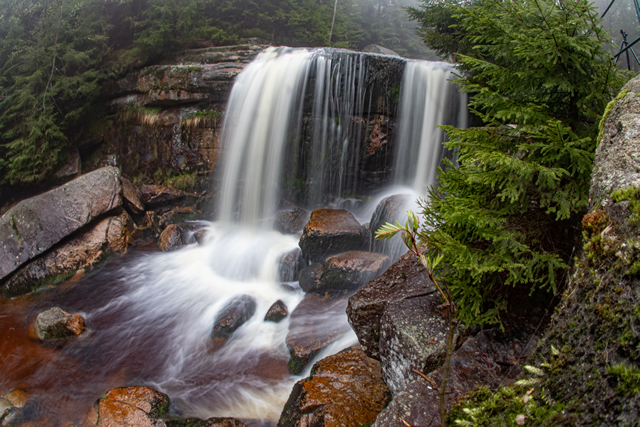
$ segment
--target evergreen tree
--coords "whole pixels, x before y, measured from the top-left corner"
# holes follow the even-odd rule
[[[597,124],[608,102],[621,86],[622,80],[603,47],[606,37],[594,8],[585,0],[532,0],[479,0],[470,5],[451,5],[461,33],[472,48],[456,56],[464,73],[458,83],[463,90],[472,94],[470,109],[481,118],[485,126],[466,129],[446,128],[450,141],[446,146],[459,152],[458,168],[448,161],[439,172],[439,185],[431,190],[429,202],[423,205],[426,219],[425,239],[431,246],[431,256],[445,255],[438,271],[447,281],[459,309],[459,317],[468,322],[497,322],[513,293],[531,292],[539,288],[555,291],[566,271],[573,245],[571,226],[581,215],[587,205],[593,157],[596,146]]]

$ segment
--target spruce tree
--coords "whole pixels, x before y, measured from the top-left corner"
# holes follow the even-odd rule
[[[439,185],[429,193],[429,202],[423,204],[426,223],[424,238],[431,248],[431,257],[445,255],[438,272],[446,281],[459,308],[458,316],[465,321],[475,323],[498,322],[501,311],[506,309],[510,296],[545,289],[555,292],[564,277],[574,244],[572,226],[587,207],[591,172],[599,120],[608,102],[621,86],[622,79],[603,47],[606,37],[593,6],[587,0],[507,0],[479,0],[471,4],[451,5],[461,33],[472,48],[457,56],[463,76],[457,81],[462,90],[471,94],[470,108],[483,122],[483,126],[464,129],[445,128],[450,140],[447,147],[459,153],[457,166],[448,161],[439,171]]]

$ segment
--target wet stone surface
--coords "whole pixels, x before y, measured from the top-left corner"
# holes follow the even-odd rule
[[[160,419],[168,412],[169,406],[169,396],[147,387],[136,386],[138,387],[119,388],[111,390],[102,398],[98,401],[98,420],[97,425],[100,427],[112,427],[128,425],[143,427],[152,426],[154,427],[164,425]]]
[[[313,366],[310,377],[296,383],[284,408],[278,425],[279,427],[302,426],[315,426],[356,427],[373,422],[378,414],[390,400],[390,394],[381,377],[381,370],[379,362],[367,357],[360,347],[356,345],[319,361]]]
[[[304,228],[299,244],[305,257],[313,262],[322,261],[327,257],[336,254],[353,250],[359,250],[362,245],[362,238],[360,225],[353,215],[346,210],[338,209],[319,209],[312,212],[311,217],[309,221]]]
[[[288,314],[288,310],[286,304],[281,300],[274,302],[267,312],[265,316],[264,321],[268,321],[276,323],[280,322],[282,319],[286,318]]]
[[[43,312],[38,315],[35,324],[36,335],[43,340],[53,340],[62,339],[74,336],[78,336],[85,330],[84,319],[78,314],[70,314],[57,307],[52,308]]]
[[[217,315],[212,332],[211,337],[215,339],[227,339],[239,328],[245,323],[254,315],[257,305],[256,301],[250,296],[244,295],[233,300]]]

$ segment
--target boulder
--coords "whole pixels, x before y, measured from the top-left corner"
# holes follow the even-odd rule
[[[404,225],[407,218],[406,213],[407,207],[411,201],[411,197],[406,194],[393,195],[384,199],[377,205],[370,222],[370,233],[371,251],[390,254],[394,252],[399,256],[406,252],[406,248],[403,243],[400,235],[395,236],[391,239],[387,240],[375,240],[375,234],[386,222],[393,223],[397,221]]]
[[[117,388],[110,391],[98,401],[98,412],[99,416],[97,425],[100,427],[115,427],[129,425],[141,427],[159,427],[165,424],[160,419],[168,412],[170,400],[168,396],[164,394],[147,387],[135,386],[137,387]]]
[[[380,411],[386,406],[390,399],[389,391],[382,380],[380,364],[376,361],[367,357],[358,345],[334,355],[326,357],[313,365],[311,376],[296,383],[282,413],[278,426],[283,427],[306,426],[311,425],[315,426],[356,427],[372,423]]]
[[[206,243],[207,239],[208,231],[205,229],[201,229],[194,232],[193,235],[194,240],[200,245],[204,245]]]
[[[147,184],[142,187],[140,191],[144,204],[153,207],[157,207],[171,204],[186,197],[187,193],[177,189],[170,187],[159,185],[151,185]]]
[[[305,293],[309,293],[321,288],[321,279],[324,269],[324,265],[318,262],[315,262],[303,269],[300,273],[298,278],[300,287]]]
[[[179,225],[171,224],[164,229],[160,235],[159,239],[158,244],[159,249],[164,252],[174,251],[181,248],[187,244],[188,234],[188,230],[187,230]]]
[[[145,211],[145,207],[142,201],[142,195],[140,189],[135,185],[126,179],[121,177],[122,182],[124,202],[126,208],[130,211],[135,214],[143,214]]]
[[[225,308],[221,310],[216,317],[211,336],[215,339],[227,339],[239,328],[253,316],[257,307],[256,301],[251,296],[243,295],[232,300]]]
[[[274,229],[285,234],[296,234],[302,231],[305,225],[310,220],[310,213],[304,209],[298,208],[294,208],[293,210],[287,211],[282,211],[277,213],[274,220]]]
[[[394,396],[403,390],[413,380],[415,370],[428,373],[440,367],[444,362],[446,355],[448,324],[446,313],[441,313],[437,308],[443,303],[439,293],[434,292],[427,295],[392,302],[386,309],[380,321],[380,329],[379,352],[383,375],[385,381]]]
[[[78,314],[69,314],[58,307],[55,307],[40,313],[37,317],[35,324],[35,331],[37,336],[43,340],[53,340],[62,339],[74,336],[79,336],[84,330],[84,319]]]
[[[299,244],[305,257],[313,262],[323,261],[329,256],[336,254],[353,250],[360,250],[362,243],[362,238],[360,225],[353,215],[345,210],[323,209],[319,209],[312,212],[311,217],[309,221],[304,228]]]
[[[307,294],[290,315],[289,332],[286,339],[286,344],[290,354],[289,369],[292,374],[299,375],[304,369],[320,351],[339,339],[347,332],[341,322],[332,321],[343,314],[347,302],[346,298],[335,299]]]
[[[286,304],[282,300],[278,300],[270,307],[265,316],[264,321],[268,321],[272,322],[277,323],[288,316],[288,310]]]
[[[7,211],[0,219],[0,281],[6,277],[27,261],[41,254],[63,239],[100,216],[122,204],[122,188],[118,168],[106,167],[81,176],[59,187],[37,196],[22,201]]]
[[[115,254],[124,254],[131,242],[131,234],[133,227],[133,223],[127,212],[123,212],[119,215],[103,219],[82,233],[55,247],[44,255],[34,260],[21,268],[0,286],[0,295],[7,298],[23,295],[45,286],[56,283],[72,275],[81,269],[90,269],[109,256]]]
[[[389,305],[398,301],[410,300],[418,297],[430,295],[438,291],[428,279],[423,267],[412,253],[406,253],[381,276],[360,289],[357,293],[350,297],[348,306],[346,310],[349,322],[365,352],[370,357],[380,360],[379,342],[381,333],[381,320]]]
[[[298,280],[299,273],[300,269],[301,259],[301,250],[299,247],[291,250],[282,255],[279,261],[278,276],[278,280],[287,282],[290,281],[294,281]]]
[[[519,339],[505,336],[495,330],[488,330],[468,339],[452,356],[451,369],[447,387],[446,408],[450,409],[456,400],[480,386],[492,389],[511,382],[521,373],[526,357],[532,353],[537,343],[537,339]],[[414,373],[413,379],[403,391],[397,394],[389,405],[381,412],[376,420],[376,427],[393,427],[406,425],[402,421],[412,426],[436,427],[441,425],[439,393],[429,381]],[[434,384],[441,385],[443,368],[426,375]]]
[[[354,291],[381,275],[390,259],[386,255],[359,251],[346,252],[329,258],[325,261],[323,273],[320,280],[320,289],[316,290],[318,292]]]

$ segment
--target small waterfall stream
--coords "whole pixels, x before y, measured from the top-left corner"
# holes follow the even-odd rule
[[[269,48],[248,65],[238,77],[231,94],[224,121],[222,169],[218,182],[218,220],[207,224],[208,234],[206,245],[194,244],[172,253],[139,251],[112,262],[83,278],[70,290],[62,287],[29,308],[21,306],[14,310],[31,315],[52,301],[64,301],[65,308],[83,313],[92,332],[84,339],[71,343],[62,351],[23,353],[32,359],[15,358],[0,386],[6,386],[15,380],[8,372],[19,372],[18,363],[29,364],[30,387],[43,393],[33,395],[54,418],[77,420],[106,388],[130,385],[150,385],[170,395],[175,413],[202,418],[225,416],[276,421],[297,377],[287,371],[288,352],[284,340],[292,328],[289,317],[279,323],[262,321],[271,304],[282,299],[291,313],[305,296],[295,281],[284,285],[277,279],[280,256],[297,247],[299,237],[272,231],[271,222],[286,195],[289,202],[311,209],[354,194],[364,194],[369,201],[353,213],[364,223],[370,219],[378,201],[387,195],[405,191],[413,201],[434,179],[433,171],[441,156],[442,131],[435,129],[435,124],[463,124],[463,101],[447,80],[452,77],[450,65],[408,61],[395,58],[328,49]],[[361,144],[368,125],[385,113],[393,115],[398,104],[400,113],[395,154],[394,178],[381,181],[396,187],[372,194],[362,182],[365,147]],[[232,299],[249,295],[256,303],[256,313],[220,348],[212,344],[211,332],[216,316]],[[312,313],[303,323],[342,331],[343,337],[318,355],[318,359],[357,342],[347,322],[343,306],[332,307],[330,311]],[[371,60],[404,67],[404,74],[391,71],[392,78],[377,79]],[[56,399],[43,397],[54,388]],[[396,259],[402,251],[394,248]]]

